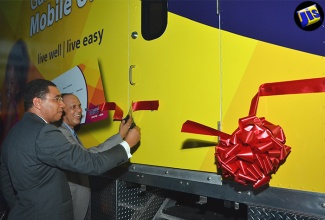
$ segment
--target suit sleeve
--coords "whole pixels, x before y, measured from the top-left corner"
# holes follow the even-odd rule
[[[64,135],[70,143],[72,143],[79,144],[79,146],[87,150],[92,153],[96,153],[100,152],[105,151],[114,147],[120,144],[123,140],[120,134],[118,133],[110,137],[105,141],[97,146],[86,148],[80,144],[77,142],[73,136],[70,131],[62,127],[58,127],[58,128]]]
[[[105,151],[114,147],[120,144],[123,140],[120,134],[118,133],[107,139],[106,141],[99,145],[98,146],[89,148],[88,150],[93,153],[97,153],[100,152]]]
[[[36,141],[36,152],[39,159],[43,162],[49,165],[72,171],[84,174],[91,175],[99,175],[119,165],[128,161],[128,156],[123,146],[119,145],[108,150],[94,154],[82,148],[77,144],[71,144],[59,130],[55,126],[47,124],[40,132]]]
[[[0,172],[1,170],[1,189],[4,197],[8,204],[11,209],[15,203],[16,199],[16,197],[14,189],[8,172],[7,169],[3,163],[1,163]]]
[[[79,145],[82,148],[86,150],[87,150],[83,145],[76,141],[76,139],[75,139],[70,131],[64,128],[60,127],[58,128],[70,143]]]

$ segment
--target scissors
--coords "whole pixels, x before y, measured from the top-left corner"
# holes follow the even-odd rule
[[[132,108],[132,104],[129,110],[128,115],[122,120],[125,120],[126,123],[131,116],[131,118],[132,122],[130,126],[129,130],[135,127],[136,125],[133,118],[132,111],[133,111]]]

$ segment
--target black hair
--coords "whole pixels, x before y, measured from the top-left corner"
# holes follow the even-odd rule
[[[33,104],[33,99],[36,97],[40,98],[44,98],[47,93],[49,93],[49,86],[57,87],[56,86],[53,82],[43,79],[36,79],[31,81],[26,85],[26,86],[24,90],[24,105],[25,111],[31,108]]]

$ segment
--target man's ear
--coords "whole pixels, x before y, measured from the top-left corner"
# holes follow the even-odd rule
[[[42,99],[40,98],[36,97],[34,98],[33,99],[33,104],[36,109],[40,110],[41,109],[41,105]]]

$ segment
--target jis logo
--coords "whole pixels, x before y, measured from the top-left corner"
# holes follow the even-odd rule
[[[314,30],[318,28],[322,25],[322,22],[324,17],[324,13],[320,5],[314,2],[308,1],[302,3],[296,8],[294,18],[295,16],[295,21],[297,25],[297,26],[306,31],[310,31]]]
[[[319,12],[317,8],[316,4],[313,5],[308,7],[301,10],[297,11],[297,13],[299,17],[301,25],[303,28],[310,25],[315,24],[315,23],[320,21],[321,19]]]

